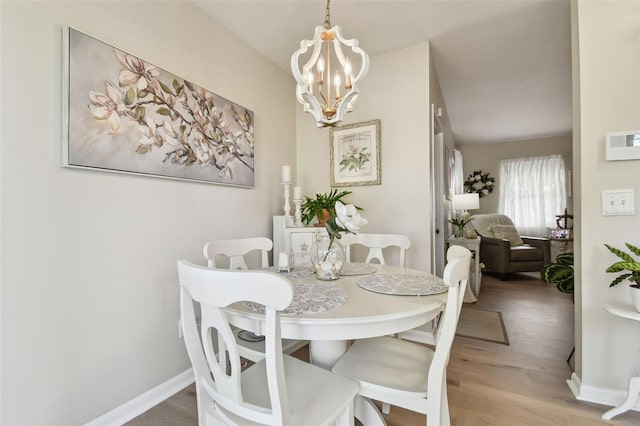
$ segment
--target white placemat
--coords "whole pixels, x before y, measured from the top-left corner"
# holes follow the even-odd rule
[[[344,290],[328,284],[314,283],[296,284],[294,298],[290,306],[285,309],[282,313],[284,315],[295,315],[324,312],[333,309],[342,305],[347,302],[347,296]],[[264,313],[264,306],[253,302],[242,302],[247,309],[260,313]]]
[[[263,269],[268,271],[273,272],[279,273],[286,277],[290,279],[295,278],[302,278],[310,276],[315,273],[311,267],[307,266],[297,266],[292,269],[288,272],[279,272],[275,266],[269,267]]]
[[[431,275],[390,274],[377,274],[372,276],[364,277],[357,281],[357,284],[364,289],[375,292],[393,295],[408,295],[412,296],[440,294],[446,292],[448,289],[441,278]]]
[[[349,276],[358,275],[364,275],[373,273],[376,271],[376,267],[374,265],[366,263],[345,263],[339,275]]]

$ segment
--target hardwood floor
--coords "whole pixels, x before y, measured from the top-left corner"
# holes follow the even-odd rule
[[[448,390],[452,426],[545,426],[570,425],[579,426],[602,425],[640,425],[640,412],[630,411],[616,417],[611,421],[602,421],[599,416],[610,407],[575,400],[565,381],[571,376],[572,368],[565,362],[573,346],[573,307],[570,295],[561,294],[554,286],[546,284],[536,278],[536,274],[515,274],[510,281],[503,281],[484,274],[479,300],[472,308],[501,311],[511,344],[505,345],[456,336],[448,368]],[[131,426],[170,426],[197,425],[197,418],[194,386],[190,386],[127,424]],[[393,406],[387,420],[389,426],[426,425],[425,416]],[[295,354],[302,358],[307,357],[306,348]]]

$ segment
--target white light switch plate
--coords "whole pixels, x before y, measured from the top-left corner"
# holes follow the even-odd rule
[[[602,191],[602,210],[604,216],[617,215],[634,215],[635,213],[634,193],[633,189],[626,189],[622,190],[616,190]]]

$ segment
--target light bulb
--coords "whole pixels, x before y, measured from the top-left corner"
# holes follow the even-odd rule
[[[352,72],[352,66],[348,58],[347,58],[345,63],[344,68],[345,75],[350,75]]]
[[[317,71],[322,74],[325,68],[325,63],[323,57],[319,57],[318,61],[317,62]]]

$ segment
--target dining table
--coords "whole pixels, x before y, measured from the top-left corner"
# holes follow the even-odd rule
[[[280,315],[282,338],[309,340],[310,362],[329,370],[346,351],[351,340],[396,334],[425,324],[437,317],[444,307],[448,289],[441,278],[426,272],[404,267],[364,263],[345,263],[339,279],[328,281],[318,280],[312,268],[308,266],[296,267],[280,274],[288,278],[294,286],[294,301]],[[230,324],[259,335],[264,335],[264,307],[248,302],[240,302],[229,306],[226,311]],[[380,413],[370,400],[358,398],[355,405],[356,416],[364,425],[386,424]],[[272,266],[271,271],[278,274],[278,270]]]

